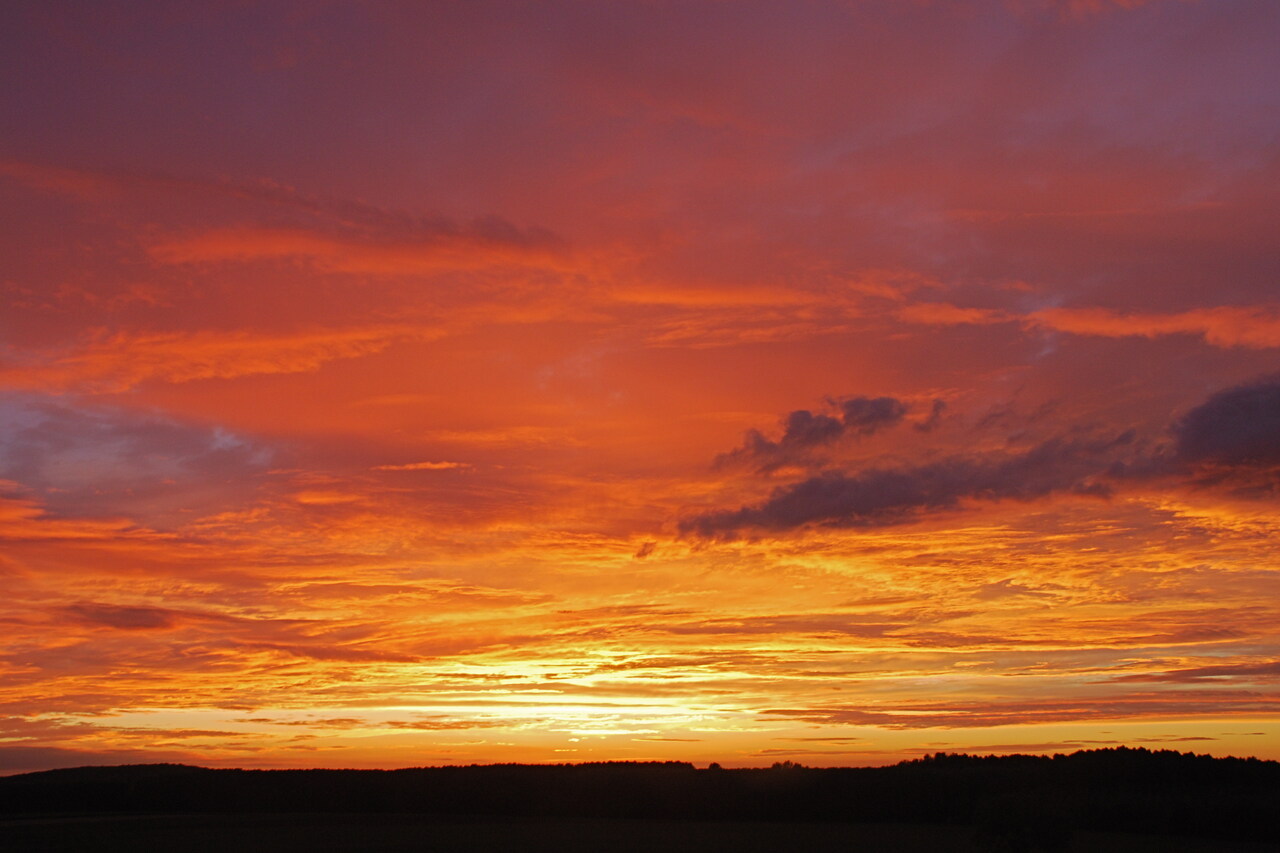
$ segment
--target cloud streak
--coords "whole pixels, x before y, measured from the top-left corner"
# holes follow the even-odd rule
[[[1280,347],[1280,309],[1273,305],[1206,307],[1175,313],[1125,312],[1096,307],[1052,308],[1023,313],[997,308],[962,307],[948,303],[915,303],[898,308],[893,315],[904,323],[931,326],[982,326],[1015,322],[1030,331],[1055,332],[1086,337],[1151,339],[1184,335],[1198,337],[1211,346],[1222,348],[1269,349]]]
[[[849,474],[833,471],[775,489],[763,504],[707,513],[682,521],[681,533],[713,538],[732,538],[748,529],[777,533],[815,524],[834,527],[872,527],[914,520],[922,513],[953,510],[964,501],[1032,500],[1061,492],[1096,495],[1108,493],[1104,476],[1119,454],[1132,443],[1133,436],[1127,433],[1111,438],[1088,440],[1048,440],[1022,453],[994,453],[978,456],[957,456],[914,467],[868,468]]]
[[[1024,322],[1034,327],[1078,335],[1119,338],[1124,337],[1154,338],[1172,335],[1191,335],[1200,337],[1211,346],[1230,348],[1268,349],[1280,346],[1280,311],[1274,306],[1259,306],[1245,307],[1222,306],[1169,314],[1135,312],[1124,313],[1098,308],[1066,308],[1048,309],[1031,314]]]
[[[199,331],[184,333],[119,333],[100,335],[69,351],[27,354],[0,364],[0,387],[27,390],[61,391],[84,390],[95,394],[125,391],[149,380],[177,383],[208,379],[229,379],[242,376],[312,372],[330,361],[357,358],[379,352],[396,343],[434,340],[445,333],[429,326],[394,325],[312,330],[297,332]]]
[[[397,464],[389,464],[374,466],[373,470],[384,471],[429,471],[464,470],[474,467],[468,463],[452,461],[426,461],[413,463]]]
[[[839,707],[804,709],[772,709],[760,712],[771,717],[801,720],[811,723],[833,725],[874,726],[898,730],[941,728],[961,729],[1028,724],[1047,724],[1094,720],[1122,720],[1138,718],[1176,719],[1208,715],[1229,717],[1273,714],[1280,709],[1280,696],[1247,692],[1212,692],[1187,690],[1180,692],[1116,694],[1111,696],[1083,698],[1072,701],[1004,701],[996,698],[985,702],[920,704],[887,710],[866,710],[861,708]]]
[[[564,271],[572,268],[563,257],[562,248],[550,237],[537,232],[520,232],[503,220],[485,219],[464,227],[439,227],[410,239],[379,235],[330,234],[302,228],[223,228],[183,237],[168,237],[149,246],[152,258],[164,264],[183,264],[291,259],[308,262],[322,269],[340,273],[386,275],[420,275],[456,270],[473,270],[507,266],[535,266]]]

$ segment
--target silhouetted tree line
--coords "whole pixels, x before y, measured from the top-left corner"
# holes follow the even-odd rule
[[[992,850],[1063,850],[1073,830],[1175,834],[1247,840],[1280,840],[1280,762],[1119,747],[1049,757],[1017,755],[980,757],[942,753],[884,768],[808,768],[788,762],[768,769],[697,769],[685,762],[645,763],[620,762],[568,765],[489,765],[391,770],[224,770],[175,765],[139,765],[64,769],[0,778],[0,814],[112,812],[143,813],[271,812],[406,813],[457,816],[887,822],[947,824],[972,827]]]

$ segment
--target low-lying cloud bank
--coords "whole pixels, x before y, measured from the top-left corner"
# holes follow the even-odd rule
[[[911,407],[905,401],[889,396],[873,397],[858,396],[828,400],[829,412],[814,412],[806,409],[791,411],[783,421],[784,432],[776,442],[757,430],[748,430],[743,445],[716,458],[716,467],[742,466],[764,474],[786,466],[810,464],[815,461],[815,453],[843,442],[863,440],[904,423]],[[917,429],[927,431],[936,426],[945,408],[944,401],[934,400],[926,417],[914,423]]]
[[[782,532],[812,525],[835,527],[870,527],[905,522],[933,511],[953,509],[968,501],[1033,500],[1064,493],[1107,496],[1124,484],[1169,478],[1189,486],[1221,488],[1240,498],[1274,495],[1280,485],[1280,377],[1270,377],[1215,393],[1167,427],[1171,440],[1149,446],[1137,440],[1132,429],[1108,435],[1049,439],[1023,451],[998,450],[953,455],[918,465],[872,465],[854,470],[824,470],[814,476],[779,487],[758,504],[706,512],[684,519],[679,526],[682,535],[713,539],[733,539],[747,531]],[[765,460],[755,470],[767,473],[806,449],[850,433],[870,432],[901,419],[905,409],[859,398],[856,411],[879,411],[861,427],[856,417],[840,419],[801,411],[791,413],[783,437],[775,443],[752,431],[745,445],[727,456]]]

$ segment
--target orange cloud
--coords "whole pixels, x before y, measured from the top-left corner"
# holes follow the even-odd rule
[[[1104,308],[1053,308],[1022,314],[997,309],[962,307],[947,303],[917,303],[900,308],[893,314],[897,319],[911,324],[946,326],[959,325],[986,325],[1007,322],[1020,322],[1030,329],[1044,329],[1083,336],[1152,338],[1181,334],[1201,336],[1209,345],[1226,348],[1266,349],[1280,346],[1280,308],[1273,306],[1224,306],[1194,309],[1178,313],[1122,312]]]
[[[239,227],[212,230],[185,237],[173,237],[155,242],[148,249],[153,258],[162,263],[239,262],[295,258],[335,272],[387,275],[407,275],[510,266],[533,266],[567,272],[575,268],[563,251],[547,239],[529,239],[517,234],[515,239],[502,239],[475,232],[434,231],[423,234],[417,239],[357,238],[300,228]]]
[[[711,287],[695,285],[680,286],[675,284],[643,283],[617,286],[609,291],[610,296],[620,302],[650,305],[663,305],[689,307],[789,306],[815,301],[812,296],[795,290],[777,287]]]
[[[308,373],[331,361],[375,354],[397,342],[430,340],[440,337],[444,331],[427,326],[393,325],[304,331],[291,333],[197,331],[190,333],[121,333],[102,335],[71,352],[24,357],[28,364],[0,365],[0,387],[58,392],[81,389],[97,393],[124,391],[150,379],[178,383],[201,379],[226,378],[258,374]]]
[[[1074,334],[1108,337],[1155,337],[1178,334],[1198,335],[1213,346],[1262,349],[1280,346],[1280,309],[1271,306],[1244,307],[1225,306],[1189,310],[1181,313],[1165,314],[1136,312],[1124,313],[1098,308],[1064,308],[1048,309],[1030,314],[1026,321],[1031,325]]]
[[[376,15],[320,3],[305,19],[230,3],[201,26],[64,3],[56,15],[15,16],[11,63],[47,71],[6,89],[16,152],[49,152],[50,165],[0,161],[0,328],[0,447],[0,726],[30,761],[161,760],[264,764],[667,758],[751,762],[780,748],[832,753],[827,761],[891,760],[944,736],[1001,749],[1160,736],[1172,720],[1249,717],[1268,736],[1214,746],[1280,755],[1276,589],[1280,388],[1255,381],[1280,341],[1275,275],[1274,6],[1118,0],[976,0],[781,4],[600,4],[510,4],[499,24],[477,4],[380,4]],[[245,80],[244,32],[266,56],[300,38],[318,49]],[[1215,729],[1178,722],[1178,737],[1211,737]],[[1153,355],[1116,364],[1118,349]]]
[[[902,307],[894,315],[902,321],[915,324],[947,326],[954,325],[985,325],[1015,320],[1016,316],[995,309],[965,308],[946,303],[919,303]]]
[[[1108,720],[1251,716],[1257,715],[1270,716],[1280,712],[1280,694],[1249,691],[1168,690],[1156,692],[1083,697],[1071,700],[1026,701],[991,699],[979,702],[945,703],[922,703],[889,709],[838,707],[803,709],[770,709],[763,714],[832,725],[869,725],[897,729],[936,728],[983,728],[997,726],[1071,722],[1086,719]]]
[[[428,461],[396,465],[392,464],[374,466],[373,470],[390,471],[448,470],[468,469],[474,467],[468,463],[449,461],[441,461],[435,462]]]

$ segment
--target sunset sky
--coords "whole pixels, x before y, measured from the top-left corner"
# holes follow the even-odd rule
[[[587,0],[426,2],[6,0],[0,21],[0,757],[0,774],[75,765],[170,761],[240,767],[390,767],[471,763],[673,759],[730,766],[884,764],[937,751],[1064,752],[1118,744],[1280,758],[1280,3],[1270,0]]]

